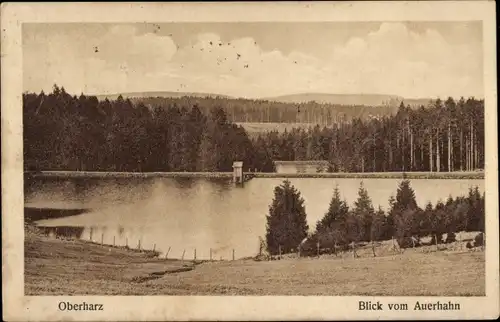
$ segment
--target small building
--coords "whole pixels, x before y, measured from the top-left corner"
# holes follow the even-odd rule
[[[325,160],[311,160],[307,161],[274,161],[275,167],[277,173],[317,173],[328,172],[329,162]]]
[[[240,184],[243,183],[243,162],[241,161],[237,161],[233,162],[233,182],[236,183]]]

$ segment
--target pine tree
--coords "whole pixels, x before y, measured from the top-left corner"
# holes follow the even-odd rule
[[[444,225],[445,212],[446,212],[445,206],[441,199],[436,204],[433,215],[431,218],[431,224],[432,238],[431,243],[443,243],[442,236],[446,231],[446,227]],[[437,237],[437,242],[436,240]]]
[[[346,234],[348,243],[352,243],[355,248],[355,244],[363,239],[364,237],[365,232],[364,227],[364,223],[361,218],[352,211],[350,211],[347,217],[346,222],[347,232]]]
[[[418,209],[418,204],[417,206],[414,190],[411,188],[409,180],[406,179],[401,181],[398,187],[396,195],[396,199],[392,207],[393,212],[400,213],[405,210],[413,209],[414,210]]]
[[[269,208],[269,213],[266,217],[267,221],[267,227],[266,240],[269,253],[273,255],[278,253],[281,246],[281,253],[287,253],[297,248],[307,235],[309,228],[307,224],[304,201],[299,192],[287,179],[279,186],[275,187],[274,192],[274,198]]]
[[[387,217],[386,217],[384,212],[380,206],[379,208],[375,214],[374,214],[372,223],[370,231],[370,240],[375,241],[377,241],[385,239],[387,235],[388,225]]]
[[[330,202],[329,207],[327,212],[324,216],[317,224],[316,230],[321,231],[328,228],[333,222],[340,220],[345,220],[345,216],[347,215],[349,208],[346,202],[340,198],[340,192],[337,185],[334,190],[333,196]]]
[[[353,213],[358,219],[361,225],[360,229],[361,239],[366,241],[370,240],[371,228],[372,223],[375,212],[370,198],[367,191],[364,186],[362,181],[358,190],[358,197],[354,204]]]
[[[395,200],[391,206],[391,215],[393,216],[394,234],[396,236],[401,247],[406,247],[408,238],[418,233],[418,229],[420,218],[419,218],[422,214],[416,203],[415,194],[410,185],[410,181],[406,179],[401,181],[398,187]]]
[[[420,217],[422,217],[420,220],[418,228],[421,237],[426,236],[432,233],[432,228],[431,226],[432,218],[434,215],[433,206],[431,202],[429,201],[426,205],[424,210],[421,214]]]
[[[443,213],[443,219],[442,217],[444,229],[446,230],[447,236],[446,243],[455,241],[455,233],[457,230],[459,223],[459,219],[455,210],[456,208],[456,204],[451,195],[447,199],[445,205],[445,210]]]
[[[467,217],[467,224],[468,222],[467,231],[484,231],[484,220],[485,216],[484,199],[481,195],[479,191],[478,187],[473,188],[469,188],[468,201],[469,207]]]
[[[389,209],[387,215],[387,227],[386,234],[387,239],[388,239],[392,238],[395,234],[395,228],[394,213],[393,209],[396,202],[394,195],[391,195],[388,201],[389,205]]]
[[[343,199],[341,201],[340,192],[337,185],[334,190],[333,196],[330,202],[328,211],[321,220],[317,223],[315,236],[317,236],[318,240],[323,247],[333,248],[339,244],[345,244],[347,241],[347,217],[349,212],[349,208],[347,204]]]
[[[426,204],[425,211],[429,211],[429,212],[433,210],[433,207],[431,202],[430,201]]]

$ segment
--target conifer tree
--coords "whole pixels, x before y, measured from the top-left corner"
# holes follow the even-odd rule
[[[410,180],[406,179],[401,181],[399,185],[397,190],[396,199],[392,207],[394,212],[399,213],[405,210],[411,209],[415,210],[419,208],[416,202],[415,193],[410,184]]]
[[[358,190],[358,197],[354,204],[353,213],[358,219],[360,223],[361,227],[360,228],[361,240],[370,241],[371,227],[372,223],[375,212],[372,203],[367,191],[364,187],[364,185],[362,181]]]
[[[316,235],[322,246],[326,246],[331,248],[334,247],[338,244],[345,244],[347,241],[347,217],[349,212],[349,208],[346,202],[341,199],[340,192],[336,185],[332,198],[330,202],[328,211],[320,221],[318,221],[316,228]]]
[[[398,187],[395,200],[392,204],[391,209],[391,213],[393,217],[394,229],[394,235],[396,236],[401,247],[406,247],[406,239],[416,234],[418,235],[418,229],[420,218],[417,218],[422,215],[421,211],[417,206],[414,190],[411,188],[409,180],[405,179],[400,182]]]
[[[442,236],[446,231],[446,227],[444,227],[445,210],[445,206],[442,200],[438,200],[434,209],[433,214],[431,217],[431,226],[432,238],[431,243],[443,243]]]
[[[384,212],[380,206],[379,207],[377,211],[374,215],[372,223],[370,230],[370,240],[375,241],[377,241],[382,240],[387,238],[388,222]]]
[[[275,187],[274,192],[274,198],[269,208],[269,213],[266,217],[267,221],[266,231],[266,240],[269,253],[273,255],[278,253],[281,246],[281,253],[288,253],[297,248],[307,235],[309,228],[306,219],[306,213],[303,199],[299,191],[286,179],[280,186]]]
[[[338,186],[336,186],[331,200],[329,206],[327,213],[324,216],[317,224],[316,230],[321,231],[328,228],[334,221],[344,220],[347,215],[349,208],[346,202],[341,199],[340,192]]]
[[[390,195],[388,202],[389,204],[389,208],[387,214],[387,231],[386,229],[387,239],[388,239],[392,238],[395,234],[395,226],[393,210],[396,202],[394,195]]]
[[[418,227],[420,234],[420,236],[426,236],[432,233],[432,229],[431,224],[432,218],[434,215],[433,206],[431,202],[429,200],[426,205],[424,210],[423,211],[420,216],[421,218]]]
[[[484,198],[482,198],[480,193],[478,187],[472,188],[472,186],[469,190],[468,197],[469,209],[467,217],[468,217],[467,223],[468,221],[467,231],[484,231],[484,217],[485,213],[484,204]]]

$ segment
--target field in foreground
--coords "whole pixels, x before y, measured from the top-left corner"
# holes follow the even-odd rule
[[[427,254],[407,251],[403,254],[372,258],[314,259],[293,259],[259,262],[248,260],[197,263],[151,258],[139,253],[93,244],[78,240],[68,241],[27,234],[25,242],[25,295],[81,295],[85,294],[98,295],[345,295],[413,296],[426,295],[451,296],[481,296],[485,294],[485,269],[484,252],[436,252]]]

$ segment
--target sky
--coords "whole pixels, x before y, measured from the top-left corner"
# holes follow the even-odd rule
[[[153,91],[216,93],[238,97],[258,98],[300,93],[365,94],[385,94],[402,96],[407,98],[464,97],[483,97],[483,43],[481,22],[300,22],[296,23],[268,22],[247,23],[169,23],[99,24],[93,23],[23,24],[23,87],[25,91],[38,92],[42,90],[49,92],[54,84],[64,87],[69,93],[106,94]]]

